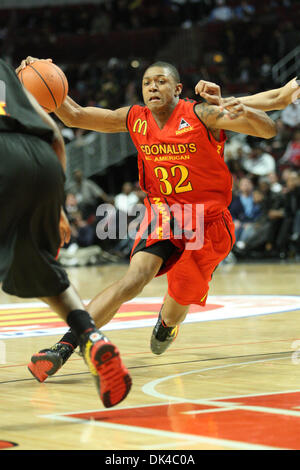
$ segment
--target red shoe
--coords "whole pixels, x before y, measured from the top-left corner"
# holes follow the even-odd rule
[[[31,361],[28,365],[28,369],[32,374],[39,382],[43,382],[47,379],[49,375],[54,375],[70,357],[74,350],[73,346],[68,343],[57,343],[49,349],[42,350],[31,357]]]
[[[119,351],[116,346],[111,343],[102,333],[97,331],[87,334],[83,339],[81,346],[81,351],[85,361],[96,383],[97,389],[104,406],[108,408],[116,405],[122,401],[127,395],[131,389],[132,381],[128,371],[122,362]]]

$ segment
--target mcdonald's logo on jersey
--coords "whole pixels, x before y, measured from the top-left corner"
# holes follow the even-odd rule
[[[147,127],[147,121],[145,120],[142,121],[139,117],[135,122],[133,126],[133,132],[142,133],[144,135],[146,135]]]

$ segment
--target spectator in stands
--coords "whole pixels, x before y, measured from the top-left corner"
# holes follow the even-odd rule
[[[268,55],[264,55],[262,61],[260,68],[260,86],[264,89],[268,89],[269,84],[272,79],[272,60],[270,56]]]
[[[245,171],[250,174],[254,176],[265,176],[271,173],[276,171],[276,165],[274,157],[270,154],[264,151],[260,143],[254,143],[248,156],[244,156],[242,162],[242,166]]]
[[[289,128],[285,125],[281,119],[277,119],[276,121],[277,129],[277,135],[268,143],[271,147],[271,151],[272,155],[276,158],[276,160],[281,158],[291,138],[291,132]]]
[[[211,21],[224,21],[222,22],[230,21],[233,17],[233,11],[231,7],[227,5],[225,0],[217,0],[216,3],[216,7],[211,11],[210,18]]]
[[[138,197],[134,191],[133,183],[129,182],[125,182],[122,187],[122,192],[115,196],[114,202],[116,209],[127,213],[134,206],[138,203]]]
[[[270,198],[266,206],[267,224],[264,241],[266,250],[270,253],[283,259],[287,257],[292,242],[297,244],[299,240],[300,226],[299,227],[300,199],[300,181],[298,173],[294,171],[288,174],[287,178],[285,194],[273,194]],[[246,249],[250,250],[254,246],[255,240],[248,240]],[[263,230],[261,230],[259,235],[264,235]]]
[[[235,225],[235,230],[236,242],[240,241],[244,241],[248,238],[249,232],[253,233],[251,227],[259,216],[261,211],[260,206],[260,202],[262,198],[261,194],[259,192],[255,193],[251,179],[247,177],[244,177],[240,180],[238,193],[234,196],[229,209]]]
[[[60,128],[61,133],[63,136],[65,144],[69,143],[70,142],[75,138],[75,134],[72,128],[65,127],[64,124],[60,121],[57,122],[59,128]]]
[[[283,186],[282,192],[284,195],[287,191],[287,181],[290,175],[293,171],[290,167],[289,167],[282,169],[280,176],[280,180]]]
[[[65,205],[66,213],[67,215],[71,217],[71,216],[79,211],[79,209],[77,201],[75,194],[68,192],[66,195]]]
[[[300,125],[300,102],[299,98],[296,102],[292,103],[284,109],[281,113],[281,118],[284,124],[288,126],[293,129],[298,126]]]
[[[75,195],[77,202],[79,208],[85,220],[91,215],[95,213],[96,207],[101,200],[107,203],[112,203],[113,199],[108,195],[95,183],[89,179],[84,178],[81,170],[77,169],[73,173],[73,182],[67,187],[67,191]]]
[[[234,15],[236,19],[243,21],[251,21],[253,18],[254,13],[255,15],[255,6],[251,4],[246,0],[244,0],[238,5],[234,7]]]
[[[93,223],[93,219],[84,219],[83,215],[79,207],[77,202],[76,195],[72,193],[68,193],[66,196],[65,209],[66,214],[70,224],[71,230],[71,239],[68,247],[71,251],[75,251],[79,247],[86,247],[92,245],[95,239],[95,227]]]
[[[281,193],[283,189],[283,187],[281,183],[279,182],[279,178],[276,172],[273,172],[269,174],[267,178],[268,178],[268,182],[270,183],[270,190],[275,193]]]
[[[136,208],[136,211],[131,212],[131,216],[127,216],[126,220],[127,222],[127,237],[119,240],[112,252],[122,258],[128,259],[134,244],[136,234],[141,220],[144,214],[145,207],[143,203],[145,193],[141,191],[138,185],[134,185],[129,182],[125,182],[122,187],[122,192],[115,197],[115,205],[116,209],[124,213],[128,213],[131,209]]]
[[[286,229],[284,234],[294,246],[298,255],[300,252],[300,174],[294,171],[292,171],[287,180],[287,189],[285,209],[285,221]]]
[[[284,208],[284,196],[280,193],[275,193],[271,191],[271,185],[265,177],[260,183],[259,197],[260,213],[248,232],[247,236],[242,240],[238,241],[234,247],[234,253],[239,257],[248,257],[254,256],[255,253],[259,253],[259,257],[264,256],[273,256],[278,254],[276,250],[276,240],[281,227]]]
[[[292,167],[296,168],[300,168],[300,129],[294,132],[293,135],[292,139],[289,143],[282,157],[279,162],[281,163],[279,164],[286,164]]]

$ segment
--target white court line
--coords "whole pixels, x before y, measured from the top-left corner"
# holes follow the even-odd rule
[[[234,441],[223,439],[213,438],[202,436],[198,436],[190,434],[165,431],[150,428],[119,424],[95,421],[91,421],[91,426],[94,426],[102,428],[112,429],[125,432],[132,432],[136,434],[142,434],[151,435],[157,437],[161,437],[183,441],[185,441],[183,445],[192,444],[206,444],[229,448],[229,449],[246,450],[285,450],[281,448],[247,443],[244,442]],[[77,424],[81,424],[86,422],[86,420],[58,415],[46,415],[45,417],[61,421]],[[148,449],[151,449],[149,445]]]
[[[288,359],[286,356],[281,358],[264,359],[260,360],[242,362],[238,363],[234,363],[198,369],[190,371],[167,376],[149,382],[142,387],[142,391],[146,394],[158,398],[169,401],[182,402],[183,398],[176,397],[158,392],[155,390],[156,386],[166,381],[176,378],[197,373],[205,372],[207,371],[221,369],[229,368],[237,366],[268,362],[278,360]],[[184,401],[189,403],[202,404],[202,403],[206,404],[217,399],[209,400],[198,400],[188,399],[184,398]]]
[[[270,392],[256,393],[252,394],[234,395],[218,397],[212,398],[212,400],[216,400],[219,401],[232,399],[236,398],[238,399],[251,397],[255,397],[269,395],[276,395],[294,393],[299,393],[300,391],[300,389],[296,389],[294,390],[289,390],[279,391],[273,392],[275,391]]]
[[[248,443],[232,440],[214,438],[189,434],[166,431],[143,427],[126,425],[114,423],[101,422],[93,420],[90,425],[109,429],[113,429],[126,432],[132,432],[140,434],[144,434],[171,439],[176,439],[176,443],[163,443],[153,446],[142,446],[142,449],[159,449],[165,447],[176,447],[181,444],[185,446],[189,445],[204,444],[240,450],[273,450],[281,448]],[[222,369],[236,366],[267,362],[286,359],[285,357],[229,364],[196,370],[172,375],[155,380],[145,385],[142,389],[144,393],[159,398],[177,403],[192,403],[206,405],[210,405],[219,408],[219,411],[228,411],[234,409],[246,409],[254,411],[274,413],[277,414],[286,414],[294,416],[300,416],[300,412],[262,407],[256,407],[246,406],[234,403],[222,402],[222,397],[213,399],[191,400],[162,394],[156,391],[155,387],[165,381],[178,377],[210,370]],[[64,413],[51,415],[44,415],[40,417],[51,419],[80,424],[86,421],[84,419],[69,417]],[[133,406],[122,408],[118,408],[121,410],[135,408],[159,406],[167,403],[163,402],[161,403]],[[73,414],[82,414],[87,412],[81,411]],[[263,394],[253,394],[248,396],[258,396]],[[245,396],[236,396],[232,398],[242,398]],[[276,394],[276,392],[272,392],[267,395]],[[297,392],[297,390],[287,391],[290,392]],[[217,410],[209,410],[213,413]],[[89,414],[93,411],[88,410]],[[278,394],[282,393],[286,392],[278,392]],[[84,434],[87,432],[85,428]]]
[[[199,410],[190,411],[180,412],[183,414],[189,415],[204,414],[221,412],[228,411],[237,410],[241,408],[238,406],[228,406],[230,407],[219,408],[215,409],[214,407],[213,409]]]
[[[166,401],[182,402],[182,397],[176,397],[159,392],[155,389],[159,384],[172,379],[184,376],[211,370],[222,369],[243,365],[247,365],[287,359],[286,357],[282,358],[275,358],[229,364],[194,370],[187,372],[172,375],[152,381],[143,386],[142,391],[146,394],[158,398],[168,400]],[[212,399],[200,399],[196,400],[188,399],[184,399],[185,402],[201,405],[212,406],[228,411],[234,407],[237,409],[271,414],[275,414],[287,416],[300,417],[300,411],[258,406],[252,406],[244,405],[238,402],[226,402],[219,398]],[[212,409],[210,410],[205,410],[206,413],[213,413],[217,410]],[[236,398],[242,398],[244,397],[238,396]]]
[[[186,324],[202,322],[225,320],[230,320],[274,314],[282,314],[300,310],[300,296],[294,295],[281,295],[274,297],[274,295],[256,295],[234,295],[210,296],[208,304],[213,303],[221,304],[219,308],[207,311],[202,311],[200,307],[199,313],[195,313],[188,314],[184,322]],[[0,327],[0,339],[4,339],[21,338],[39,336],[50,336],[63,334],[67,331],[68,327],[63,327],[44,329],[41,325],[37,325],[36,330],[31,326],[19,327],[16,331],[15,327]],[[138,328],[152,327],[156,322],[156,318],[138,319],[127,321],[123,321],[111,322],[103,327],[103,331],[124,330]],[[41,307],[48,308],[45,303],[35,302],[35,303],[30,302],[26,303],[6,304],[0,304],[0,315],[1,313],[1,308],[11,309],[22,308]],[[136,297],[136,298],[124,303],[124,305],[131,305],[143,303],[151,304],[162,303],[163,297]],[[269,300],[268,305],[260,305],[260,301]],[[257,299],[257,304],[254,309],[253,303],[253,299]],[[237,306],[234,301],[239,301]],[[88,299],[83,302],[88,303]]]

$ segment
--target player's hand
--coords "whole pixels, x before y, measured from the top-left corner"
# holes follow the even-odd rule
[[[285,85],[282,87],[284,98],[285,96],[286,106],[287,106],[292,103],[295,103],[299,98],[300,100],[300,81],[297,76],[291,80]]]
[[[247,110],[246,106],[237,98],[233,97],[228,97],[230,98],[225,98],[221,100],[221,105],[220,103],[221,108],[222,108],[227,111],[227,116],[231,119],[235,119],[241,116],[242,115],[246,114]]]
[[[45,61],[52,62],[52,60],[51,58],[45,59],[40,59],[29,56],[26,59],[22,60],[18,68],[17,66],[16,73],[18,74],[20,70],[24,69],[26,66],[36,61],[41,60]]]
[[[222,98],[221,95],[221,91],[220,86],[212,82],[207,81],[203,80],[200,80],[195,87],[195,92],[196,96],[198,94],[210,104],[217,105],[217,106],[221,105]]]
[[[69,243],[71,238],[71,228],[69,222],[63,209],[61,209],[60,221],[59,225],[61,244],[60,242],[60,247],[63,247],[65,243]]]

